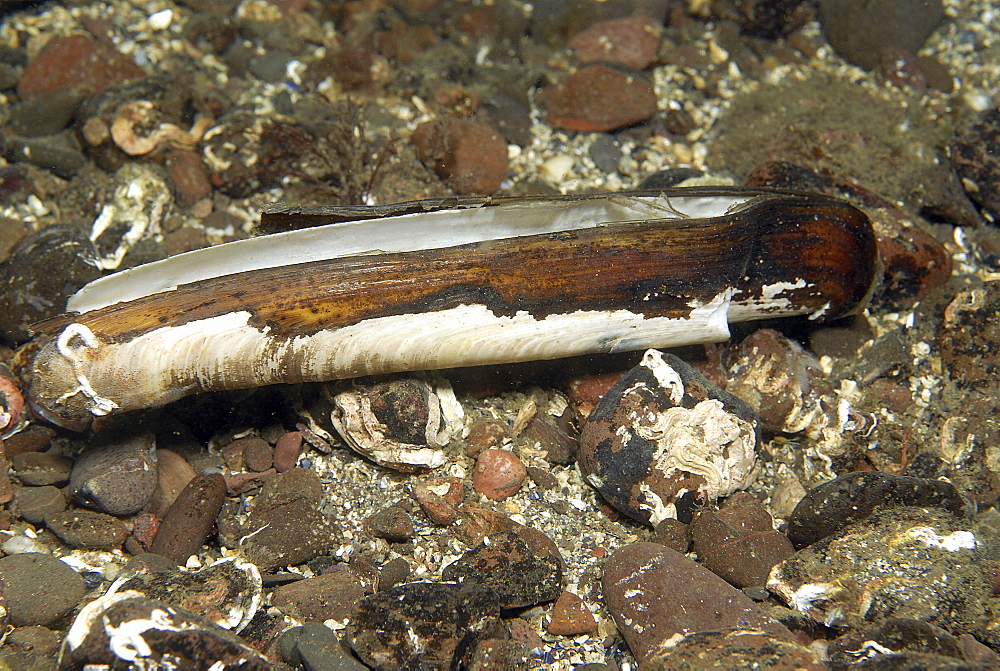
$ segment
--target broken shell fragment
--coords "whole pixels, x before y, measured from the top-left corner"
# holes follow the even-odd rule
[[[191,252],[97,280],[76,293],[68,307],[76,312],[39,325],[39,338],[18,353],[18,367],[34,404],[67,425],[87,417],[156,406],[196,392],[349,378],[387,373],[536,360],[727,340],[730,323],[796,315],[829,320],[861,309],[874,287],[878,264],[874,234],[864,213],[827,197],[717,188],[571,196],[550,199],[504,198],[422,201],[386,206],[270,210],[263,219],[283,218],[293,225],[327,224]]]
[[[745,402],[711,384],[689,365],[671,354],[648,350],[639,365],[628,372],[611,388],[591,415],[581,431],[579,461],[588,481],[618,510],[639,521],[654,525],[669,517],[689,522],[694,504],[724,497],[747,487],[755,477],[760,437],[755,414]]]
[[[383,466],[405,472],[435,468],[444,464],[448,457],[443,449],[462,430],[464,412],[449,383],[439,377],[433,386],[421,380],[408,378],[353,389],[333,396],[334,409],[330,417],[336,430],[350,447]]]

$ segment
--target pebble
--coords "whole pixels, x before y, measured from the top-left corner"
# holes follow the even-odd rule
[[[491,500],[503,500],[517,493],[525,479],[527,474],[525,467],[517,455],[509,450],[491,448],[481,452],[477,458],[473,474],[473,485],[477,492]]]
[[[754,479],[760,438],[755,414],[747,403],[715,386],[678,357],[649,349],[638,366],[629,371],[608,391],[581,429],[579,464],[587,479],[613,507],[634,519],[654,526],[666,517],[689,521],[696,503],[715,500],[747,487]]]
[[[432,522],[439,525],[450,525],[458,518],[458,507],[461,503],[465,495],[464,481],[460,478],[439,476],[426,478],[413,484],[413,495],[423,511]]]
[[[832,642],[828,648],[829,660],[838,667],[845,668],[857,661],[857,650],[863,649],[867,642],[873,642],[890,651],[878,656],[880,663],[897,668],[910,668],[937,669],[960,668],[973,670],[980,668],[968,662],[996,665],[999,660],[995,652],[986,660],[968,659],[959,638],[930,623],[907,618],[891,618],[879,626],[856,632],[849,632]]]
[[[1000,371],[1000,366],[996,354],[1000,339],[1000,286],[995,282],[988,282],[981,286],[967,287],[958,292],[946,308],[938,336],[941,358],[952,379],[963,386],[990,388]]]
[[[17,85],[17,92],[22,99],[28,99],[41,93],[70,88],[82,95],[89,95],[121,83],[146,77],[145,72],[128,57],[109,46],[81,33],[66,36],[54,37],[47,42],[44,48],[25,70]]]
[[[0,558],[0,584],[8,613],[9,623],[17,627],[28,625],[49,626],[74,609],[85,593],[86,588],[82,577],[65,563],[48,554],[34,553],[23,553]]]
[[[271,663],[233,634],[210,621],[187,610],[132,592],[107,594],[86,605],[77,616],[66,637],[63,649],[63,662],[78,668],[94,665],[115,668],[185,668],[189,669],[238,668],[242,671],[265,671],[273,668]]]
[[[989,109],[974,119],[959,126],[951,143],[951,159],[967,193],[991,218],[994,223],[1000,221],[1000,157],[997,150],[1000,145],[1000,109]]]
[[[50,172],[64,179],[70,179],[87,165],[87,160],[81,149],[77,140],[70,130],[56,135],[21,138],[13,137],[8,140],[8,154],[21,158],[24,162]]]
[[[274,451],[273,460],[273,464],[277,472],[283,473],[295,467],[301,452],[303,441],[302,433],[298,431],[292,431],[283,434],[277,441]]]
[[[73,497],[85,505],[97,508],[111,515],[126,516],[139,512],[150,500],[156,488],[158,479],[155,455],[155,440],[153,435],[145,434],[121,442],[99,443],[93,444],[78,457],[71,474],[69,488]]]
[[[27,100],[22,101],[13,106],[10,111],[10,120],[11,128],[15,134],[26,137],[32,137],[52,135],[61,132],[68,126],[81,99],[80,94],[75,89],[65,88],[53,91],[40,93]]]
[[[496,129],[489,125],[466,119],[444,118],[423,123],[413,132],[412,139],[421,162],[435,172],[451,188],[458,194],[491,194],[498,190],[507,177],[508,169],[508,154],[507,143]]]
[[[582,63],[601,62],[614,63],[638,70],[646,69],[653,61],[658,51],[661,39],[661,25],[648,16],[634,15],[625,18],[611,19],[599,22],[574,35],[568,43]]]
[[[50,452],[27,452],[14,456],[11,460],[11,465],[18,478],[26,485],[33,486],[55,485],[59,486],[64,485],[70,480],[70,476],[73,466],[73,460],[58,454]]]
[[[412,538],[416,535],[412,519],[408,513],[399,506],[389,506],[378,511],[365,520],[365,526],[373,536],[393,542],[404,542]]]
[[[502,608],[518,608],[536,605],[557,599],[561,593],[562,581],[562,566],[559,558],[548,553],[536,553],[514,530],[491,535],[481,544],[461,556],[442,570],[442,579],[461,583],[470,582],[490,587],[496,594]]]
[[[272,468],[273,464],[273,449],[271,445],[261,438],[254,438],[245,440],[243,447],[243,463],[248,470],[255,472],[263,472]]]
[[[932,622],[948,630],[971,633],[992,647],[1000,643],[1000,634],[990,622],[986,605],[994,600],[991,579],[997,565],[983,551],[996,543],[996,515],[975,525],[938,508],[901,507],[880,511],[800,550],[774,568],[767,585],[781,600],[816,623],[859,630],[880,625],[891,617],[903,617]]]
[[[804,548],[841,531],[849,525],[864,519],[880,508],[911,506],[934,507],[943,509],[957,515],[966,514],[969,505],[951,483],[941,480],[911,477],[873,471],[861,471],[847,474],[821,484],[809,490],[795,507],[788,521],[787,536],[796,549]]]
[[[14,650],[31,654],[36,659],[48,657],[54,657],[58,650],[61,643],[61,633],[38,625],[31,625],[16,628],[7,636],[4,643]]]
[[[882,52],[887,49],[902,49],[914,53],[918,52],[926,40],[945,18],[944,7],[940,0],[924,0],[902,3],[895,0],[820,0],[818,7],[818,16],[824,34],[830,44],[838,54],[850,62],[872,71],[878,67]]]
[[[193,151],[169,150],[166,154],[166,167],[181,204],[189,208],[199,201],[211,195],[213,188],[202,164],[200,154]]]
[[[614,70],[603,65],[593,64],[584,67],[546,93],[547,119],[553,127],[569,131],[592,132],[609,131],[650,119],[657,111],[657,99],[652,87],[643,77]]]
[[[54,486],[42,486],[38,487],[20,487],[15,489],[14,502],[18,515],[28,522],[37,526],[42,524],[48,514],[61,512],[67,508],[66,498],[61,490]]]
[[[161,518],[165,515],[180,493],[197,474],[187,460],[179,454],[171,450],[161,448],[156,450],[157,474],[157,483],[152,496],[144,509]]]
[[[431,669],[462,668],[464,656],[471,652],[472,643],[477,639],[502,630],[499,605],[492,590],[477,585],[417,582],[397,586],[364,598],[357,605],[351,616],[346,635],[352,649],[366,665],[380,669],[426,668]]]
[[[704,566],[737,588],[765,585],[772,567],[794,553],[794,548],[786,536],[774,529],[772,519],[766,508],[751,495],[739,491],[726,500],[718,511],[706,510],[696,514],[690,526],[693,549]]]
[[[322,494],[320,479],[314,472],[299,468],[275,475],[263,486],[254,503],[254,507],[240,532],[242,538],[240,545],[242,554],[265,572],[284,566],[300,564],[323,554],[336,544],[337,530],[331,519],[319,511]]]
[[[698,565],[681,554],[656,544],[645,542],[636,542],[614,552],[605,564],[601,583],[606,605],[621,632],[640,665],[654,658],[671,639],[678,634],[726,629],[755,629],[783,638],[791,639],[791,633],[746,596],[710,571]]]
[[[915,302],[923,300],[934,290],[945,285],[951,277],[953,265],[951,255],[931,234],[914,221],[912,217],[896,207],[868,210],[876,234],[879,254],[883,264],[883,274],[882,300],[892,300],[892,305],[904,309],[911,307]]]
[[[544,459],[551,464],[567,465],[575,463],[579,444],[578,438],[571,433],[572,429],[570,417],[571,411],[567,408],[563,415],[554,417],[548,413],[537,412],[517,438],[517,445],[545,451]]]
[[[126,524],[113,516],[98,512],[82,510],[69,510],[46,515],[45,526],[70,548],[94,550],[113,550],[120,549],[130,531]]]
[[[226,491],[229,496],[238,496],[260,488],[278,472],[274,468],[258,473],[254,472],[238,473],[228,473],[224,476],[226,484]]]
[[[282,648],[285,661],[296,666],[300,665],[308,671],[363,671],[368,668],[355,659],[340,641],[335,633],[319,622],[307,622],[300,626],[287,631],[282,635]],[[284,653],[286,645],[293,648],[289,656]],[[289,644],[285,643],[285,637],[289,637]]]
[[[824,671],[829,668],[817,651],[781,636],[742,628],[733,630],[697,632],[689,634],[668,646],[660,653],[651,658],[647,667],[658,669],[783,669],[799,671]]]
[[[67,298],[85,284],[99,277],[101,273],[96,264],[97,257],[95,247],[84,232],[74,226],[51,226],[29,236],[21,242],[7,260],[0,265],[0,339],[17,344],[29,339],[29,325],[65,312]]]
[[[371,593],[351,570],[344,568],[336,568],[317,576],[277,587],[272,594],[271,603],[283,613],[300,621],[311,619],[322,621],[331,620],[342,622],[351,615],[352,610],[361,599]]]
[[[577,595],[567,591],[563,591],[556,601],[553,607],[550,620],[545,630],[554,635],[563,636],[575,636],[583,634],[591,634],[597,631],[597,622],[584,600]]]
[[[225,499],[226,487],[224,477],[217,473],[204,473],[193,478],[179,494],[161,522],[151,547],[151,551],[166,557],[180,565],[184,564],[189,556],[198,552],[216,521]]]
[[[239,631],[249,623],[257,612],[262,600],[262,581],[260,573],[253,564],[234,558],[224,558],[196,571],[185,571],[176,569],[142,572],[116,581],[108,592],[137,592],[171,606],[182,608],[207,619],[223,629]]]

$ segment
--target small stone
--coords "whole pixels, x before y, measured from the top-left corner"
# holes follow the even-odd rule
[[[196,553],[205,541],[222,507],[225,497],[225,480],[219,473],[206,473],[197,476],[182,490],[162,521],[151,548],[152,552],[167,557],[179,565],[184,564],[189,556]]]
[[[516,454],[508,450],[491,448],[484,451],[478,456],[473,474],[473,485],[478,492],[492,500],[502,500],[516,494],[527,475],[525,467]]]
[[[489,587],[496,593],[502,608],[520,608],[554,600],[560,595],[562,583],[562,567],[558,557],[534,552],[516,532],[508,531],[489,536],[487,541],[467,552],[454,562],[445,567],[441,574],[444,580],[475,583]]]
[[[501,627],[500,608],[493,591],[474,585],[419,582],[397,586],[364,598],[356,606],[347,628],[347,637],[353,650],[361,660],[371,667],[387,669],[419,668],[462,668],[462,655],[471,651],[472,643],[478,638],[486,638]]]
[[[166,167],[178,195],[178,199],[182,205],[189,207],[210,195],[213,189],[202,164],[200,153],[173,149],[166,153]]]
[[[272,468],[273,462],[273,448],[265,440],[255,437],[246,440],[243,445],[243,462],[247,469],[254,472],[262,472]]]
[[[32,654],[37,659],[48,657],[54,657],[58,652],[62,638],[61,633],[38,625],[16,627],[5,639],[5,645],[15,650]]]
[[[317,622],[306,622],[302,627],[296,642],[296,650],[298,654],[299,660],[306,671],[364,671],[368,668],[355,659],[340,641],[335,633],[325,626]]]
[[[0,558],[0,584],[8,612],[9,622],[16,627],[31,625],[48,626],[71,611],[85,594],[86,588],[82,577],[65,563],[48,554],[24,553]]]
[[[165,515],[180,493],[197,474],[186,459],[172,450],[162,449],[156,449],[157,471],[157,483],[153,495],[145,508],[146,512],[151,512],[161,518]]]
[[[589,65],[581,69],[559,84],[547,96],[547,107],[548,121],[553,127],[569,131],[592,132],[609,131],[650,119],[657,111],[657,98],[652,86],[641,77],[620,72],[601,65]]]
[[[252,491],[261,487],[278,472],[273,468],[259,473],[252,472],[240,473],[230,473],[225,475],[226,491],[229,496],[237,496]]]
[[[486,124],[465,119],[444,118],[424,123],[414,131],[412,138],[421,161],[432,170],[456,192],[460,194],[478,193],[488,195],[498,190],[506,178],[508,170],[508,152],[506,143],[498,131]]]
[[[924,299],[934,290],[942,286],[950,279],[952,272],[952,262],[950,253],[910,215],[900,209],[892,208],[870,208],[868,213],[877,237],[877,243],[884,270],[883,301],[891,300],[893,305],[905,308],[910,307],[913,303]]]
[[[466,444],[466,453],[471,457],[475,457],[486,448],[500,448],[506,440],[510,438],[510,431],[506,424],[480,416],[474,419],[465,440]]]
[[[712,384],[690,366],[673,355],[648,350],[640,363],[616,383],[589,417],[581,430],[579,464],[587,479],[613,507],[636,520],[654,526],[666,517],[689,521],[696,503],[725,497],[748,486],[754,480],[760,434],[754,412],[744,401]]]
[[[901,3],[894,0],[821,0],[818,4],[818,15],[824,35],[837,53],[847,60],[870,71],[878,66],[881,53],[887,49],[902,49],[915,53],[919,51],[928,37],[945,18],[944,8],[940,0],[922,0],[918,2]]]
[[[275,446],[273,460],[273,464],[278,473],[282,473],[292,469],[296,466],[302,448],[303,440],[301,432],[297,431],[292,431],[284,434],[279,438]]]
[[[146,73],[128,57],[109,46],[81,33],[76,33],[68,36],[54,37],[47,42],[44,48],[25,70],[18,84],[18,93],[24,100],[38,94],[71,87],[83,96],[91,95],[115,85],[146,77]]]
[[[995,149],[1000,145],[1000,110],[990,109],[974,120],[959,127],[951,143],[952,161],[969,197],[983,208],[996,224],[1000,220],[1000,157]]]
[[[52,435],[49,429],[35,428],[29,428],[4,439],[2,446],[4,455],[9,459],[26,452],[45,452],[51,445]]]
[[[86,505],[95,507],[111,515],[126,516],[140,511],[152,497],[158,480],[155,456],[155,441],[153,435],[147,434],[126,441],[92,445],[77,460],[71,475],[69,487],[74,498]]]
[[[348,569],[340,568],[317,576],[278,587],[273,591],[272,604],[286,614],[298,620],[314,619],[321,621],[330,620],[343,621],[351,615],[352,610],[361,599],[372,591],[365,588],[361,581]]]
[[[649,542],[657,543],[682,554],[686,554],[691,544],[691,538],[690,525],[671,518],[667,518],[658,523],[649,538]]]
[[[119,549],[129,533],[129,528],[125,523],[109,515],[92,511],[76,510],[53,513],[47,516],[45,520],[46,527],[68,546],[75,549],[112,550]]]
[[[15,490],[14,500],[17,513],[23,519],[36,526],[40,525],[48,514],[60,512],[66,509],[67,501],[61,490],[53,486],[43,486],[39,487],[20,487]]]
[[[410,572],[410,565],[403,557],[397,557],[388,561],[379,568],[377,578],[377,590],[382,591],[403,583],[409,578]]]
[[[447,525],[452,524],[458,517],[458,507],[464,497],[464,483],[462,479],[451,477],[432,477],[416,482],[413,486],[413,495],[423,511],[434,524]]]
[[[393,542],[404,542],[414,537],[415,533],[413,522],[408,513],[398,506],[389,506],[378,511],[365,520],[365,526],[375,537],[384,539]]]
[[[769,633],[740,628],[727,631],[708,631],[691,633],[665,647],[662,652],[652,655],[647,664],[648,669],[700,669],[749,668],[786,669],[798,671],[824,671],[829,668],[814,650],[787,638]]]
[[[14,456],[11,460],[11,465],[17,476],[23,483],[30,486],[63,485],[69,481],[73,465],[73,460],[58,454],[50,452],[28,452]]]
[[[650,65],[655,57],[661,41],[661,25],[651,18],[643,15],[634,15],[624,18],[601,21],[578,33],[569,40],[569,44],[583,63],[588,63],[601,61],[618,64],[638,70],[644,69]]]
[[[518,445],[524,445],[544,451],[546,461],[552,464],[567,465],[575,462],[578,449],[578,438],[571,434],[571,425],[566,417],[554,417],[546,413],[538,412],[518,436]]]
[[[550,621],[546,628],[550,634],[562,636],[576,636],[582,634],[591,634],[597,631],[597,622],[582,598],[565,590],[554,603]]]
[[[773,521],[766,508],[750,495],[740,492],[727,499],[718,511],[705,510],[695,516],[690,528],[694,551],[702,564],[737,588],[765,585],[772,567],[794,553],[794,548],[786,536],[773,528]]]
[[[747,597],[710,571],[698,565],[683,555],[653,543],[637,542],[616,551],[605,563],[602,584],[605,603],[631,650],[641,665],[653,658],[667,642],[678,634],[734,628],[759,630],[791,640],[792,634]]]
[[[518,669],[529,668],[529,649],[522,643],[504,638],[485,638],[477,641],[473,649],[468,669]]]

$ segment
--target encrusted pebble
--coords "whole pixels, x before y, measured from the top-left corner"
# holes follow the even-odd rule
[[[260,488],[278,472],[273,468],[262,472],[228,473],[225,475],[226,491],[229,496],[238,496]]]
[[[285,472],[295,467],[302,449],[303,440],[302,433],[298,431],[292,431],[283,434],[278,440],[274,448],[273,461],[274,468],[279,472]]]
[[[117,580],[108,592],[137,592],[168,605],[185,609],[209,620],[219,627],[238,632],[251,621],[257,611],[262,599],[262,582],[260,573],[253,564],[234,558],[225,558],[198,570],[189,572],[182,570],[143,572]]]
[[[65,563],[48,554],[24,553],[0,558],[0,585],[8,613],[9,623],[17,627],[28,625],[50,625],[75,608],[86,591],[83,578]]]
[[[1000,109],[990,109],[971,121],[960,126],[957,130],[951,144],[952,161],[969,196],[987,212],[994,223],[1000,221],[1000,158],[996,149],[1000,144]]]
[[[429,477],[413,484],[413,496],[429,519],[436,524],[443,525],[449,525],[457,519],[458,513],[458,507],[464,496],[464,483],[462,479],[453,477]]]
[[[74,510],[49,514],[45,519],[45,526],[70,548],[109,550],[119,549],[129,533],[129,528],[125,523],[112,516],[98,512],[82,510]]]
[[[217,473],[204,473],[191,480],[180,493],[164,517],[151,547],[151,551],[169,558],[177,564],[183,564],[189,556],[196,553],[207,537],[222,507],[226,494],[224,477]]]
[[[470,652],[474,641],[502,631],[499,605],[492,590],[477,585],[418,582],[401,585],[362,599],[352,614],[347,629],[347,636],[353,650],[363,662],[375,669],[397,669],[417,667],[441,669],[462,667],[462,657]]]
[[[573,36],[569,41],[569,45],[583,63],[599,61],[614,63],[639,70],[645,69],[651,64],[658,50],[661,38],[660,32],[661,26],[649,16],[635,15],[629,17],[598,22]]]
[[[258,437],[253,437],[246,440],[243,444],[242,450],[243,462],[247,469],[254,472],[262,472],[271,468],[273,464],[273,448],[264,440]]]
[[[890,618],[879,626],[858,631],[849,632],[831,643],[828,649],[830,664],[836,668],[847,668],[855,665],[859,657],[858,651],[871,650],[873,654],[870,659],[884,668],[921,668],[931,670],[938,669],[961,668],[973,671],[989,668],[1000,660],[994,652],[989,661],[969,659],[959,639],[931,623],[905,618]]]
[[[183,609],[145,596],[136,591],[125,591],[103,596],[86,605],[77,616],[64,641],[63,660],[80,668],[86,665],[109,665],[113,668],[135,666],[150,668],[238,668],[244,671],[264,671],[272,668],[271,663],[233,634],[207,619]]]
[[[619,511],[639,521],[654,525],[667,517],[688,521],[695,502],[716,500],[748,486],[755,478],[759,435],[755,413],[745,402],[713,385],[690,366],[673,355],[648,350],[639,365],[631,370],[611,388],[588,418],[581,431],[579,462],[589,482]]]
[[[92,444],[77,460],[72,471],[69,487],[74,498],[88,506],[95,507],[111,515],[126,516],[140,511],[151,498],[157,484],[157,473],[155,455],[155,441],[152,435],[146,434],[119,442]]]
[[[937,507],[957,515],[969,513],[969,503],[963,499],[953,484],[940,480],[895,475],[876,471],[850,473],[819,485],[809,490],[796,506],[788,521],[787,536],[795,548],[803,548],[840,531],[848,525],[864,519],[880,508],[911,506]]]
[[[612,69],[603,65],[593,64],[584,67],[546,93],[547,119],[553,127],[570,131],[593,132],[609,131],[650,119],[657,111],[657,99],[652,87],[643,77]]]
[[[562,591],[562,568],[558,557],[533,551],[517,533],[510,531],[487,536],[484,542],[461,556],[442,570],[442,577],[446,580],[475,583],[493,588],[502,608],[518,608],[556,600]]]
[[[376,512],[365,520],[365,526],[375,537],[394,542],[403,542],[416,536],[412,519],[408,513],[398,506],[389,506]]]
[[[601,585],[606,605],[632,652],[641,664],[662,654],[676,635],[724,629],[757,629],[779,637],[791,639],[791,633],[741,592],[710,571],[698,565],[683,555],[653,543],[637,542],[616,551],[605,564]]]
[[[938,338],[942,360],[954,381],[960,385],[965,386],[989,388],[995,381],[1000,370],[1000,363],[996,355],[997,347],[1000,342],[1000,285],[995,281],[978,286],[967,287],[959,291],[946,307]]]
[[[574,636],[582,634],[591,634],[597,631],[597,622],[584,600],[572,592],[564,591],[558,598],[553,607],[550,620],[546,628],[550,634],[564,636]]]
[[[18,487],[14,493],[14,504],[18,515],[32,524],[40,525],[48,514],[64,511],[67,506],[66,498],[61,490],[54,486],[41,486],[39,487]]]
[[[478,455],[473,473],[473,485],[478,492],[489,499],[499,501],[507,498],[517,493],[525,479],[527,474],[524,465],[516,454],[509,450],[489,448]]]
[[[282,566],[299,564],[322,554],[335,544],[336,527],[329,517],[318,510],[322,494],[322,486],[318,476],[313,472],[299,467],[284,473],[276,474],[264,485],[255,500],[250,516],[241,528],[240,551],[246,558],[259,566],[262,571],[270,571]]]
[[[432,170],[454,190],[461,194],[477,193],[489,195],[496,191],[507,177],[508,165],[507,143],[496,129],[484,123],[465,119],[444,118],[424,123],[414,131],[412,138],[421,161]]]
[[[735,669],[739,668],[784,669],[799,671],[824,671],[828,668],[817,651],[784,637],[765,632],[742,628],[723,631],[711,631],[691,633],[665,647],[661,653],[649,659],[644,668],[659,670],[678,669]]]
[[[57,485],[64,485],[69,481],[74,462],[66,457],[50,452],[28,452],[14,456],[11,460],[11,465],[16,475],[24,484],[32,486]]]
[[[353,572],[346,568],[336,568],[314,577],[280,586],[273,591],[271,604],[284,613],[298,620],[314,619],[320,621],[331,620],[342,621],[349,617],[356,603],[371,592]]]
[[[718,511],[705,510],[697,514],[692,521],[690,531],[694,550],[702,564],[737,588],[765,585],[772,567],[792,554],[795,550],[787,537],[773,528],[773,521],[766,509],[751,495],[739,492],[725,501]]]

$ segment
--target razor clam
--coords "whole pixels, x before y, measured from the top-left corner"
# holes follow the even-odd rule
[[[536,198],[449,199],[369,208],[273,208],[262,215],[265,224],[279,218],[295,225],[326,224],[198,250],[101,278],[84,287],[68,302],[71,313],[39,325],[37,338],[17,354],[19,369],[35,409],[65,426],[80,425],[89,417],[160,405],[195,392],[357,377],[371,374],[535,360],[727,340],[729,323],[795,315],[832,319],[861,309],[877,281],[878,259],[872,227],[864,214],[846,203],[828,197],[738,189],[714,188]]]

